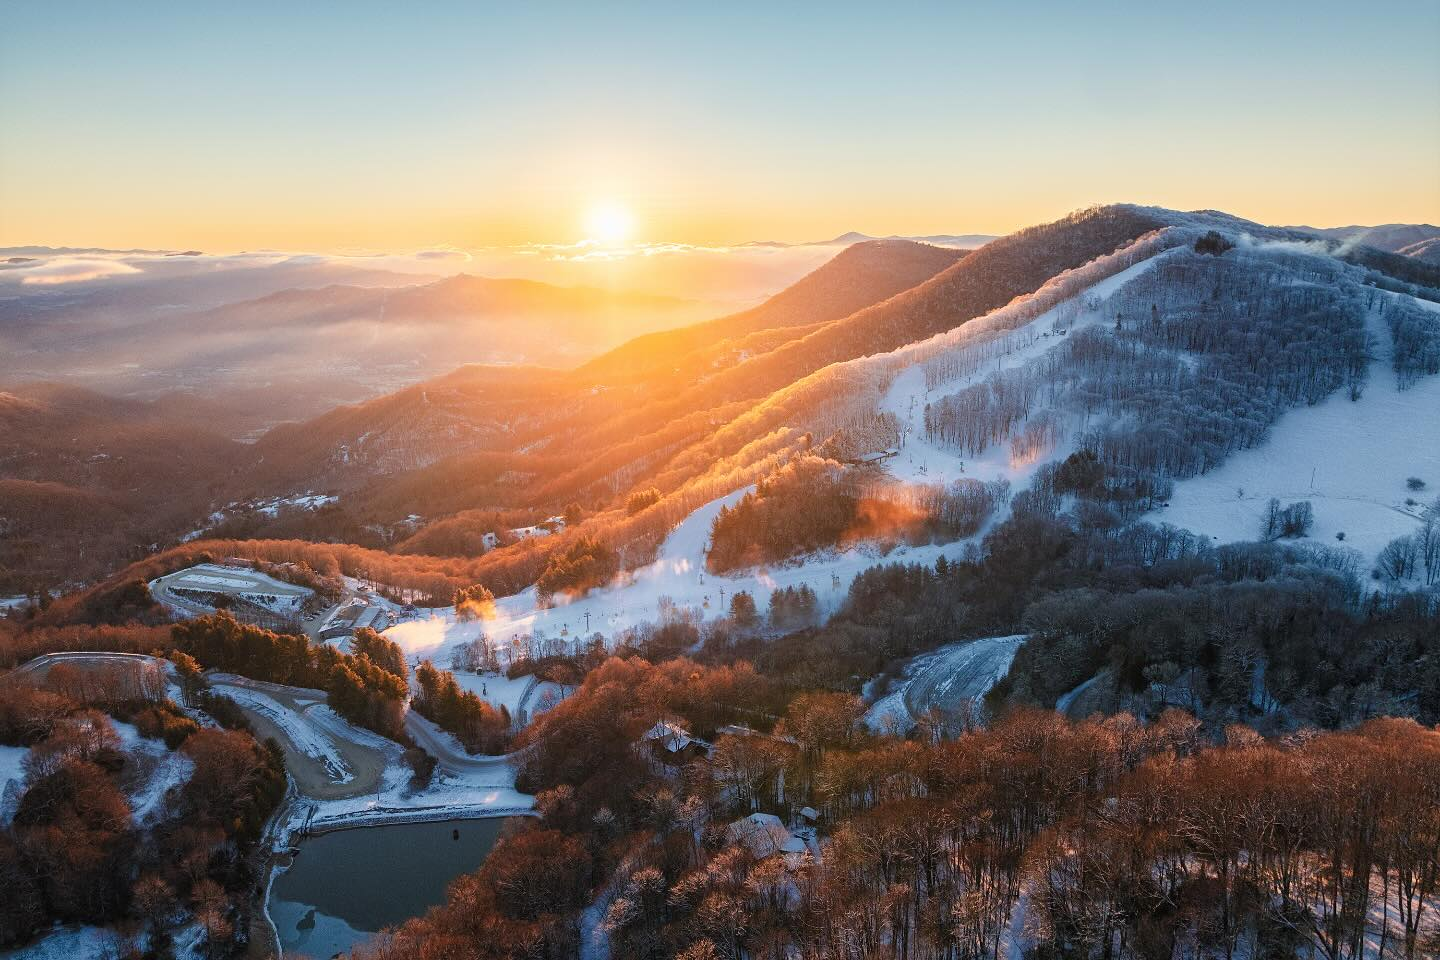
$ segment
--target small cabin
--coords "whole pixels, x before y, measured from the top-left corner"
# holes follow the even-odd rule
[[[658,722],[648,730],[642,739],[649,747],[654,756],[667,766],[683,766],[697,759],[709,758],[711,744],[693,736],[676,722],[663,720]]]

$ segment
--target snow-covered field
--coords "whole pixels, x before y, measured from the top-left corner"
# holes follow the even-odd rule
[[[1026,634],[985,638],[948,645],[914,658],[905,666],[902,679],[896,682],[887,694],[872,705],[865,718],[866,725],[878,732],[907,733],[919,718],[933,708],[946,715],[952,715],[968,706],[972,709],[1008,671],[1016,652],[1026,639]]]
[[[1233,454],[1216,470],[1177,483],[1168,507],[1156,511],[1151,518],[1210,535],[1220,542],[1257,540],[1268,500],[1273,496],[1285,504],[1307,499],[1314,507],[1314,525],[1309,538],[1316,543],[1357,549],[1369,564],[1393,538],[1413,532],[1420,523],[1421,507],[1440,494],[1440,376],[1425,377],[1400,392],[1391,363],[1392,339],[1387,325],[1372,315],[1369,325],[1377,350],[1362,399],[1352,402],[1342,389],[1317,405],[1289,410],[1273,427],[1264,445]],[[1427,482],[1425,491],[1408,491],[1405,481],[1413,475]],[[1440,311],[1440,304],[1414,300],[1426,308]]]

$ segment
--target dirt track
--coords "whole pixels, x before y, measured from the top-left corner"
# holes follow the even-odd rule
[[[330,730],[316,723],[312,725],[317,733],[326,737],[344,761],[354,779],[339,783],[325,764],[296,744],[280,725],[263,713],[242,702],[238,704],[261,738],[274,738],[284,750],[287,767],[295,780],[297,791],[304,797],[320,800],[343,799],[376,792],[382,782],[384,769],[390,759],[379,749],[338,736],[330,736]],[[307,714],[324,701],[322,693],[240,678],[229,677],[212,683],[212,688],[223,695],[226,687],[238,687],[266,697],[283,707],[310,718]],[[401,749],[397,743],[395,753]]]

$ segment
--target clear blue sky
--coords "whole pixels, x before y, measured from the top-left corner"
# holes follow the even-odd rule
[[[1023,4],[859,5],[542,5],[299,3],[7,3],[0,32],[0,242],[209,247],[471,244],[574,239],[589,205],[607,201],[629,207],[644,238],[720,242],[753,238],[808,239],[852,228],[874,233],[1002,232],[1094,202],[1130,200],[1187,208],[1216,207],[1270,222],[1440,221],[1440,2]]]

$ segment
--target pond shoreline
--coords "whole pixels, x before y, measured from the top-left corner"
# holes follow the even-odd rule
[[[276,883],[301,861],[300,853],[304,842],[346,831],[411,826],[432,823],[472,824],[490,820],[505,821],[538,814],[531,808],[500,809],[491,807],[449,807],[384,809],[340,816],[311,823],[296,823],[294,805],[288,803],[277,814],[272,844],[268,846],[264,870],[265,882],[258,892],[261,900],[259,914],[264,917],[263,945],[256,943],[261,937],[253,937],[250,957],[283,957],[287,954],[284,939],[272,908],[276,902],[295,903],[293,897],[276,898]],[[486,857],[498,840],[501,824],[485,852]],[[343,921],[343,917],[326,914]],[[445,879],[447,885],[452,876]]]

